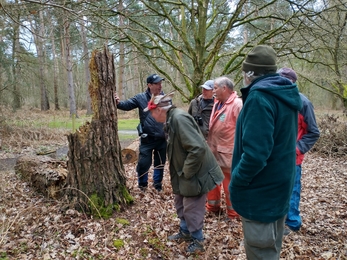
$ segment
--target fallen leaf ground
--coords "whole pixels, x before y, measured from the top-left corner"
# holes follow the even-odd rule
[[[135,200],[134,204],[107,220],[92,219],[74,210],[61,211],[62,204],[58,201],[48,200],[34,191],[11,170],[1,171],[0,200],[0,260],[11,259],[195,259],[246,259],[243,246],[242,227],[240,221],[226,221],[226,216],[206,214],[204,228],[206,252],[198,255],[186,255],[185,251],[187,244],[183,242],[179,244],[167,241],[167,236],[178,231],[179,221],[175,213],[168,174],[164,175],[164,192],[158,193],[151,187],[145,192],[141,192],[137,187],[135,169],[135,165],[125,166],[128,187]],[[306,158],[303,165],[301,210],[303,221],[302,229],[298,232],[290,234],[283,239],[283,247],[281,253],[281,259],[347,259],[347,158],[327,158],[311,152]],[[119,239],[123,244],[117,249],[115,245]]]

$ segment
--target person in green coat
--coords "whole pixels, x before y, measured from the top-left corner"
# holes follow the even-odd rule
[[[186,112],[172,105],[172,100],[173,92],[166,95],[153,96],[146,109],[150,111],[153,118],[158,122],[165,123],[165,130],[167,138],[167,154],[169,165],[171,184],[174,195],[174,201],[177,214],[180,220],[180,228],[178,233],[168,237],[168,240],[175,241],[190,241],[187,250],[188,253],[192,253],[204,251],[204,245],[203,226],[205,211],[206,194],[222,182],[224,176],[215,158],[205,140],[199,127],[193,117]]]
[[[298,111],[302,108],[302,103],[297,86],[277,73],[276,54],[272,47],[265,45],[258,45],[247,55],[242,67],[245,87],[241,89],[243,103],[243,107],[239,115],[236,126],[234,149],[232,163],[232,177],[229,186],[230,197],[235,211],[241,216],[243,226],[244,242],[247,259],[262,259],[270,260],[279,259],[282,243],[285,217],[289,209],[289,201],[292,193],[296,171],[295,167],[296,153],[296,141],[298,125]]]

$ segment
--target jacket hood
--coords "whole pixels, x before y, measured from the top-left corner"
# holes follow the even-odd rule
[[[250,85],[245,88],[241,89],[242,95],[247,94],[243,98],[244,102],[248,95],[254,91],[261,91],[273,96],[288,106],[296,110],[300,111],[302,107],[302,103],[297,85],[292,83],[289,79],[279,76],[279,74],[270,74],[272,75],[267,75],[260,77],[253,81]]]

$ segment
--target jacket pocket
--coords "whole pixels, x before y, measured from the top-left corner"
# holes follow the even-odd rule
[[[240,177],[240,175],[238,171],[239,170],[239,166],[238,166],[233,169],[231,179],[230,186],[237,187],[244,187],[249,186],[249,182],[248,182]]]
[[[197,196],[201,194],[201,184],[200,184],[198,179],[195,175],[189,179],[186,179],[183,172],[183,174],[179,176],[179,187],[180,195],[187,197]]]
[[[221,168],[231,168],[232,157],[233,147],[231,146],[227,146],[217,145],[217,151],[216,158],[218,163]]]

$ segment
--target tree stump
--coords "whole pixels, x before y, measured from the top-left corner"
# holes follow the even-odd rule
[[[115,90],[115,72],[113,55],[105,48],[101,51],[93,51],[90,63],[91,81],[89,85],[89,92],[91,97],[93,112],[92,121],[87,123],[79,128],[75,133],[68,135],[69,146],[68,159],[68,168],[67,189],[66,193],[68,201],[77,209],[94,215],[94,213],[102,217],[107,214],[109,218],[113,211],[126,203],[130,203],[132,200],[126,187],[126,180],[124,172],[124,168],[121,159],[121,148],[118,136],[117,108],[115,102],[114,96]]]
[[[47,156],[22,156],[17,159],[15,166],[15,172],[24,180],[29,183],[34,189],[42,194],[48,198],[57,199],[61,198],[64,194],[63,189],[66,183],[67,171],[66,166],[66,162],[53,159]]]
[[[138,160],[139,148],[139,139],[137,139],[128,146],[121,151],[122,155],[122,161],[124,165],[132,163]]]

